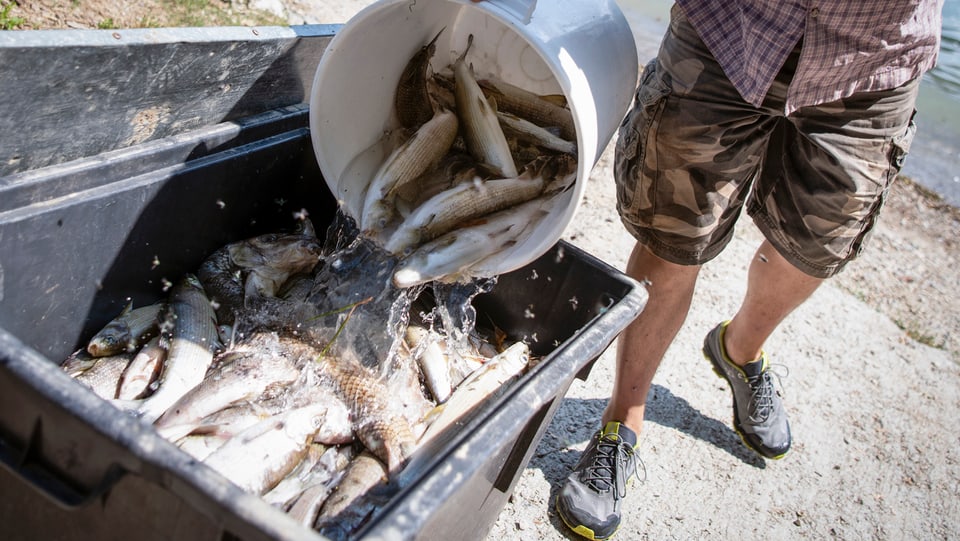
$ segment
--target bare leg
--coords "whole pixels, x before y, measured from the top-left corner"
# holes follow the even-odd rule
[[[782,321],[788,315],[811,295],[824,280],[807,275],[792,265],[777,252],[767,240],[758,249],[749,268],[747,292],[741,306],[725,331],[724,347],[730,359],[740,365],[759,358],[764,342]]]
[[[650,282],[648,300],[645,308],[638,318],[627,327],[619,338],[616,367],[616,376],[613,394],[603,415],[603,423],[614,420],[621,422],[638,434],[642,427],[646,399],[652,380],[664,354],[682,325],[688,312],[700,267],[679,265],[668,262],[654,255],[639,242],[634,248],[627,265],[627,274],[637,280]]]

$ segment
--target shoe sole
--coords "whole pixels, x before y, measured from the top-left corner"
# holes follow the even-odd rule
[[[575,526],[568,521],[561,511],[559,503],[560,499],[558,494],[555,501],[555,508],[562,522],[571,530],[582,537],[595,541],[602,541],[610,539],[616,534],[619,528],[619,523],[616,529],[607,536],[603,537],[596,536],[595,532],[591,529],[584,525],[577,525]]]
[[[779,460],[785,457],[789,451],[778,454],[773,454],[755,446],[748,439],[742,429],[738,418],[735,397],[733,400],[733,426],[744,445],[762,457],[772,460]],[[718,361],[710,354],[706,345],[702,349],[703,357],[710,362],[713,370],[716,375],[727,382],[732,388],[732,384],[722,367],[717,365]]]

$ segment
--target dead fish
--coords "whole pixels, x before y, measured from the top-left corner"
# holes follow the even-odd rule
[[[333,540],[346,540],[371,516],[375,509],[375,504],[368,495],[372,489],[387,482],[387,469],[381,461],[368,452],[363,452],[350,463],[344,475],[320,510],[314,527],[320,534]]]
[[[490,215],[481,221],[445,234],[416,248],[410,255],[402,259],[395,269],[392,278],[393,284],[400,288],[406,288],[436,280],[453,281],[472,275],[472,266],[523,240],[547,212],[541,208],[543,203],[538,198]]]
[[[230,244],[216,251],[201,264],[197,276],[215,305],[218,322],[222,325],[233,325],[236,312],[241,310],[253,300],[262,297],[274,297],[282,285],[290,276],[311,271],[320,259],[322,245],[309,219],[303,219],[299,230],[289,234],[266,234]]]
[[[201,383],[191,389],[178,400],[154,423],[161,436],[174,441],[188,434],[201,424],[204,417],[238,403],[255,400],[273,388],[283,388],[297,379],[299,372],[281,352],[279,339],[275,333],[259,332],[217,357],[218,368],[206,375]]]
[[[517,342],[490,360],[461,383],[442,407],[443,409],[421,438],[421,442],[426,442],[456,422],[480,404],[505,389],[509,383],[520,376],[530,363],[530,349],[524,342]]]
[[[218,434],[197,434],[184,437],[176,443],[180,449],[194,458],[199,461],[204,461],[213,453],[224,445],[230,439]]]
[[[431,197],[462,182],[469,181],[479,177],[490,178],[488,172],[481,168],[469,154],[451,151],[435,166],[411,182],[397,190],[396,206],[401,215],[405,217],[415,208]]]
[[[455,100],[468,150],[478,160],[494,169],[503,177],[512,178],[517,176],[518,172],[502,129],[496,115],[496,111],[482,91],[474,77],[470,66],[466,61],[466,56],[473,41],[472,33],[468,38],[468,44],[462,55],[454,63],[455,87]]]
[[[560,131],[560,137],[569,141],[576,141],[576,132],[574,120],[571,112],[565,104],[565,98],[558,99],[552,96],[541,96],[503,81],[487,79],[478,81],[486,96],[496,101],[499,109],[542,127],[557,127]]]
[[[110,322],[91,339],[86,350],[95,357],[99,357],[118,354],[123,351],[135,352],[141,345],[157,333],[158,325],[158,315],[162,307],[162,302],[134,309],[131,301],[117,317]]]
[[[298,497],[304,491],[304,480],[318,463],[323,455],[329,448],[322,444],[308,444],[308,449],[303,459],[275,486],[262,495],[262,499],[269,504],[282,509]]]
[[[260,495],[275,486],[303,459],[309,448],[309,443],[322,424],[326,409],[325,405],[317,404],[291,410],[256,424],[230,440],[206,458],[205,463],[235,484],[250,493]]]
[[[220,347],[215,313],[197,277],[189,273],[173,287],[168,301],[165,319],[161,333],[161,343],[168,351],[160,379],[159,389],[142,403],[139,409],[142,419],[151,423],[161,416],[165,411],[191,389],[201,382],[213,359],[214,353]]]
[[[303,480],[304,490],[289,507],[288,515],[305,526],[312,527],[318,515],[319,511],[335,487],[342,479],[347,468],[354,457],[353,446],[329,447],[319,461]]]
[[[63,371],[73,379],[96,364],[98,358],[91,355],[84,349],[79,349],[65,359],[60,366]]]
[[[405,344],[401,344],[398,350],[393,362],[389,367],[389,374],[386,379],[386,385],[391,395],[391,403],[394,411],[408,421],[414,443],[426,428],[427,424],[425,420],[436,407],[436,401],[432,399],[429,390],[425,390],[422,383],[424,376],[418,363],[411,358],[411,353]]]
[[[442,28],[433,39],[419,50],[408,62],[400,77],[395,96],[395,104],[396,114],[401,125],[405,128],[415,130],[431,119],[434,113],[434,108],[431,97],[427,88],[427,72],[432,58],[436,50],[436,42],[443,30]]]
[[[448,399],[452,391],[453,385],[451,378],[448,360],[439,343],[439,336],[433,334],[423,327],[416,325],[409,325],[406,331],[406,340],[423,374],[427,387],[438,403],[443,403]]]
[[[393,411],[390,401],[391,395],[385,385],[368,370],[356,363],[343,359],[333,359],[327,358],[322,361],[321,370],[329,377],[337,396],[345,403],[353,415],[353,432],[365,447],[383,460],[391,473],[398,472],[407,456],[411,453],[416,443],[407,420]]]
[[[118,354],[98,358],[92,366],[75,377],[76,381],[80,382],[91,389],[100,397],[108,400],[116,398],[121,377],[123,372],[133,357],[133,353],[123,352]]]
[[[395,212],[394,203],[397,189],[418,177],[437,163],[447,154],[457,134],[458,124],[457,115],[447,110],[441,110],[415,132],[412,137],[394,150],[382,164],[368,185],[360,218],[361,229],[367,237],[376,237],[392,218]]]
[[[525,142],[531,143],[540,148],[572,155],[577,155],[576,144],[553,133],[549,130],[517,116],[498,110],[497,116],[506,135],[512,135]]]
[[[134,400],[144,397],[149,393],[151,385],[155,382],[161,371],[167,352],[160,344],[160,337],[154,337],[147,342],[133,358],[122,375],[117,398],[121,400]]]
[[[387,251],[399,255],[404,255],[420,244],[434,239],[453,230],[464,222],[484,217],[492,213],[532,199],[537,196],[544,190],[546,183],[545,179],[530,170],[525,170],[524,174],[516,178],[469,182],[460,184],[442,192],[426,201],[401,222],[384,246]]]

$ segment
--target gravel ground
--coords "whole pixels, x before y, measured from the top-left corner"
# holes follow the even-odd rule
[[[619,539],[769,538],[912,539],[960,539],[960,440],[960,306],[955,293],[960,285],[960,213],[905,179],[895,184],[880,221],[863,257],[822,287],[777,330],[766,347],[779,371],[794,434],[794,449],[781,461],[766,461],[747,451],[733,430],[730,391],[699,353],[703,336],[713,325],[734,313],[745,288],[746,265],[762,237],[749,220],[742,221],[730,246],[719,258],[704,267],[690,314],[657,373],[648,403],[646,423],[638,451],[645,465],[645,480],[632,482],[624,508]],[[587,380],[574,382],[487,539],[574,539],[556,516],[553,503],[561,485],[595,429],[612,387],[615,345],[600,358]],[[596,165],[577,216],[563,237],[614,266],[622,269],[634,243],[616,217],[610,146]],[[273,8],[291,24],[345,22],[370,1],[285,0]],[[43,10],[70,8],[70,27],[91,27],[116,12],[106,9],[117,0],[85,1],[83,11],[66,1],[21,1],[12,14],[20,16]],[[639,39],[641,61],[654,55],[657,40]]]

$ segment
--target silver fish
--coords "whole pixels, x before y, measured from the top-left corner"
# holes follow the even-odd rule
[[[521,241],[547,213],[541,208],[542,202],[538,198],[493,214],[473,225],[452,231],[418,247],[398,264],[392,277],[393,284],[402,289],[436,280],[453,281],[474,275],[471,267]]]
[[[203,461],[227,442],[230,439],[218,434],[195,434],[183,438],[176,443],[180,449],[199,461]]]
[[[469,182],[463,183],[430,198],[404,219],[384,246],[387,251],[399,255],[404,255],[420,244],[434,239],[457,228],[462,223],[484,217],[492,213],[532,199],[537,196],[545,189],[546,181],[540,176],[536,176],[530,171],[525,171],[523,175],[516,178]]]
[[[290,517],[307,526],[312,527],[318,515],[319,511],[335,487],[342,479],[346,470],[355,455],[352,446],[330,447],[314,467],[303,480],[304,490],[290,506],[288,513]]]
[[[443,403],[448,399],[452,391],[453,385],[451,379],[449,362],[439,343],[439,336],[434,336],[429,330],[417,325],[409,325],[406,332],[406,340],[420,367],[428,388],[438,403]]]
[[[134,400],[143,397],[149,393],[151,384],[155,382],[162,368],[167,352],[160,344],[160,337],[154,337],[147,342],[133,358],[122,375],[117,398],[123,400]]]
[[[493,358],[462,382],[443,406],[439,415],[421,437],[421,442],[426,442],[455,423],[472,410],[506,388],[508,384],[520,376],[530,363],[530,349],[524,342],[517,342]]]
[[[576,143],[565,139],[527,120],[503,111],[498,111],[497,116],[506,135],[514,135],[519,139],[545,149],[572,155],[577,155]]]
[[[554,127],[559,128],[561,138],[570,141],[576,141],[576,130],[572,113],[566,105],[566,99],[562,96],[541,96],[500,80],[485,79],[478,82],[487,97],[496,101],[499,109],[506,112],[545,128]]]
[[[158,327],[158,315],[162,307],[162,302],[134,309],[131,301],[117,317],[110,322],[91,339],[87,347],[88,354],[98,357],[113,355],[126,351],[134,352],[144,343],[157,333]]]
[[[154,424],[161,436],[173,441],[188,434],[201,424],[204,417],[238,403],[255,400],[272,388],[282,388],[296,380],[299,372],[280,350],[280,343],[276,333],[261,332],[253,335],[218,357],[216,370],[206,375],[201,383],[191,389],[172,405]]]
[[[454,63],[455,87],[455,97],[457,113],[461,120],[465,140],[470,153],[481,162],[493,168],[503,177],[512,178],[517,176],[518,172],[494,108],[483,93],[472,73],[472,68],[466,63],[466,56],[472,44],[473,34],[468,37],[468,44],[462,55]]]
[[[75,380],[90,388],[100,397],[106,399],[115,399],[117,394],[121,375],[133,357],[132,353],[123,352],[115,355],[99,357],[93,366],[76,376]]]
[[[303,459],[275,486],[262,495],[263,500],[269,504],[279,508],[284,508],[298,497],[305,489],[304,482],[324,454],[329,448],[322,444],[313,443],[308,445],[308,449]]]
[[[60,366],[63,371],[73,379],[96,364],[98,358],[89,354],[86,349],[81,349],[74,352],[63,361]]]
[[[220,347],[215,314],[199,280],[193,274],[188,274],[172,288],[167,307],[167,319],[164,323],[161,342],[167,349],[167,357],[160,379],[159,389],[142,403],[139,409],[141,418],[151,423],[161,416],[165,411],[191,389],[201,382],[213,359],[214,353]]]
[[[441,110],[415,132],[413,136],[393,151],[383,163],[368,184],[360,217],[360,227],[366,236],[374,238],[385,228],[395,213],[394,201],[397,189],[415,179],[440,161],[448,152],[457,134],[458,124],[457,115],[447,110]]]
[[[387,482],[387,469],[381,461],[367,451],[353,459],[335,490],[323,505],[314,526],[320,534],[333,540],[348,539],[369,517],[375,509],[375,503],[365,496],[376,486]]]
[[[317,404],[291,410],[256,424],[230,440],[206,458],[205,463],[248,492],[259,495],[274,487],[301,461],[308,450],[309,443],[322,424],[326,409],[325,405]]]

